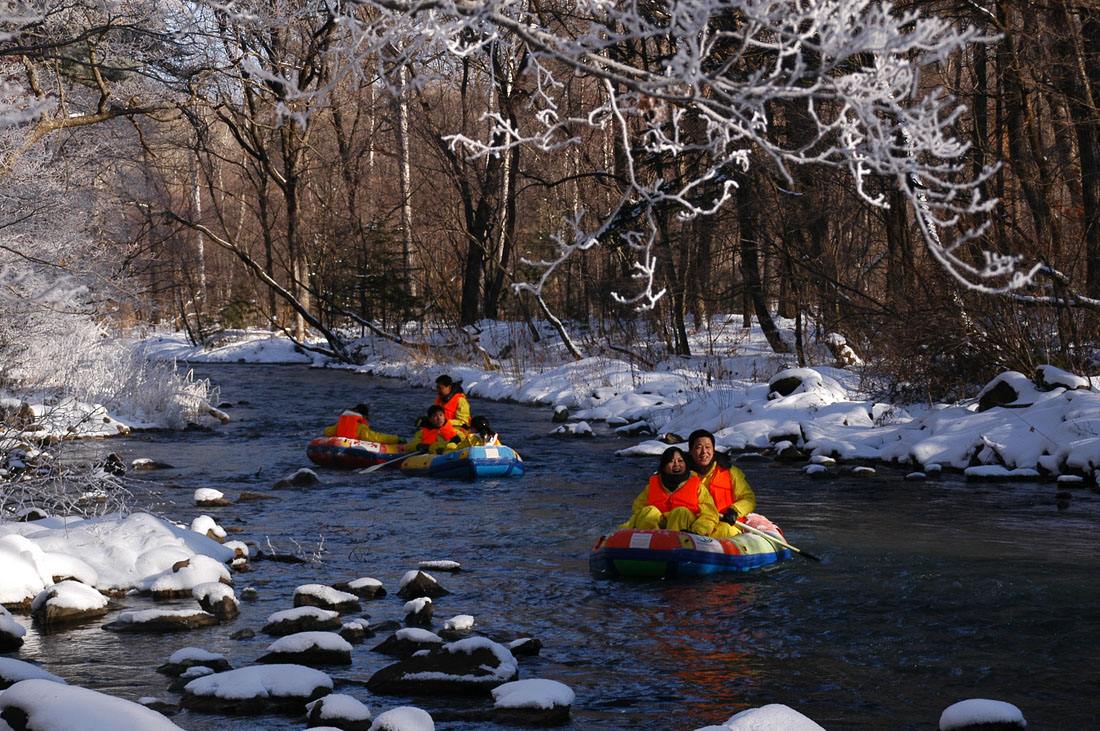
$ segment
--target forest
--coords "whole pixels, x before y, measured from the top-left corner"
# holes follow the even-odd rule
[[[397,0],[167,3],[147,1],[48,0],[5,10],[0,250],[6,287],[0,339],[10,379],[65,330],[64,318],[110,330],[148,323],[182,329],[200,343],[226,328],[266,327],[352,363],[351,339],[366,332],[402,341],[416,338],[415,323],[430,323],[470,339],[486,319],[554,325],[574,357],[621,349],[645,361],[690,353],[689,338],[718,313],[738,313],[761,326],[773,349],[803,361],[806,344],[840,333],[872,369],[924,397],[955,398],[999,370],[1053,363],[1078,372],[1092,367],[1100,289],[1100,10],[1091,2],[908,2],[745,0],[738,2],[401,2]],[[781,337],[776,317],[794,321],[794,341]]]

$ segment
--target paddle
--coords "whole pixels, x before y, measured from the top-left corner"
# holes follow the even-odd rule
[[[771,534],[739,521],[736,525],[740,529],[749,531],[777,544],[789,549],[803,557],[817,562],[821,562],[820,558],[810,553],[798,548]]]
[[[395,458],[392,458],[369,467],[358,470],[358,474],[368,474],[388,465],[397,463],[417,454],[422,454],[422,452],[412,451],[401,455]]]

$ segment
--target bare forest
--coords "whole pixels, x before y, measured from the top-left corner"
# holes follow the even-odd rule
[[[8,290],[31,286],[25,272],[36,272],[35,296],[66,282],[67,306],[126,324],[159,323],[185,328],[197,342],[228,328],[257,326],[280,330],[349,361],[357,357],[349,343],[362,333],[409,339],[413,321],[473,332],[481,319],[553,322],[576,357],[615,347],[647,357],[689,354],[688,335],[722,312],[760,323],[773,347],[801,360],[808,343],[838,332],[874,367],[937,397],[956,395],[999,370],[1052,362],[1077,371],[1088,367],[1097,341],[1100,277],[1100,6],[1084,0],[1040,2],[637,2],[260,2],[191,4],[49,0],[8,10],[4,28],[3,248]],[[794,343],[779,337],[777,316],[796,322]]]

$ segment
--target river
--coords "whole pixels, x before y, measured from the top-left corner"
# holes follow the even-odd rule
[[[479,630],[498,637],[534,636],[544,643],[539,657],[521,659],[520,676],[556,679],[576,690],[572,729],[690,729],[721,722],[741,709],[772,703],[787,704],[829,729],[933,729],[946,705],[967,698],[994,698],[1017,704],[1035,729],[1095,728],[1100,661],[1100,531],[1100,495],[1081,487],[1059,505],[1054,484],[972,484],[955,477],[920,483],[902,481],[902,472],[880,468],[879,475],[814,481],[794,467],[765,462],[742,465],[759,498],[758,509],[782,526],[791,542],[824,558],[820,565],[797,557],[764,574],[685,581],[623,582],[593,579],[588,570],[588,552],[599,535],[623,520],[656,461],[615,457],[628,442],[603,430],[591,439],[550,438],[550,408],[471,400],[526,461],[526,477],[464,484],[409,477],[385,470],[366,475],[319,469],[322,486],[270,492],[276,499],[198,511],[191,501],[194,488],[268,492],[275,481],[308,464],[304,445],[344,407],[369,402],[374,428],[407,434],[433,394],[400,381],[304,367],[239,365],[195,368],[219,386],[233,422],[212,432],[148,432],[97,443],[97,449],[170,462],[172,470],[132,474],[139,505],[183,523],[206,511],[235,536],[315,559],[300,565],[261,561],[235,578],[237,591],[251,585],[260,593],[231,624],[181,634],[143,637],[102,632],[97,625],[43,637],[32,629],[21,655],[76,683],[132,699],[150,695],[168,698],[167,679],[152,670],[180,646],[197,646],[224,653],[237,668],[262,655],[271,637],[234,641],[228,635],[243,628],[259,630],[268,614],[290,607],[295,586],[372,576],[384,582],[391,595],[363,606],[373,621],[401,618],[402,601],[394,596],[400,576],[423,560],[454,559],[464,567],[458,574],[434,573],[451,595],[436,600],[436,627],[453,614],[474,614]],[[230,719],[182,711],[172,719],[184,728],[299,729],[304,721],[274,715]],[[333,677],[364,680],[391,659],[369,650],[380,637],[356,647],[352,668],[332,672]],[[340,689],[367,702],[375,714],[400,704],[446,709],[446,699],[373,697],[362,687]],[[445,729],[487,728],[485,724],[439,723]]]

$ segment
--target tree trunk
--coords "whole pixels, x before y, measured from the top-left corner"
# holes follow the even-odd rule
[[[767,308],[766,296],[760,276],[758,256],[759,246],[758,231],[756,227],[757,212],[754,198],[747,180],[738,189],[736,198],[738,212],[742,276],[747,297],[751,300],[753,311],[769,344],[776,353],[789,353],[787,345],[781,338],[778,330]],[[745,322],[749,323],[749,318],[745,317]]]
[[[397,121],[394,128],[395,141],[398,148],[399,162],[399,181],[401,205],[402,245],[402,264],[405,293],[410,301],[418,297],[418,289],[414,275],[414,260],[413,255],[414,247],[412,229],[413,224],[412,219],[411,163],[410,156],[408,99],[406,88],[408,70],[402,64],[398,70],[398,80],[400,91],[394,102]]]

